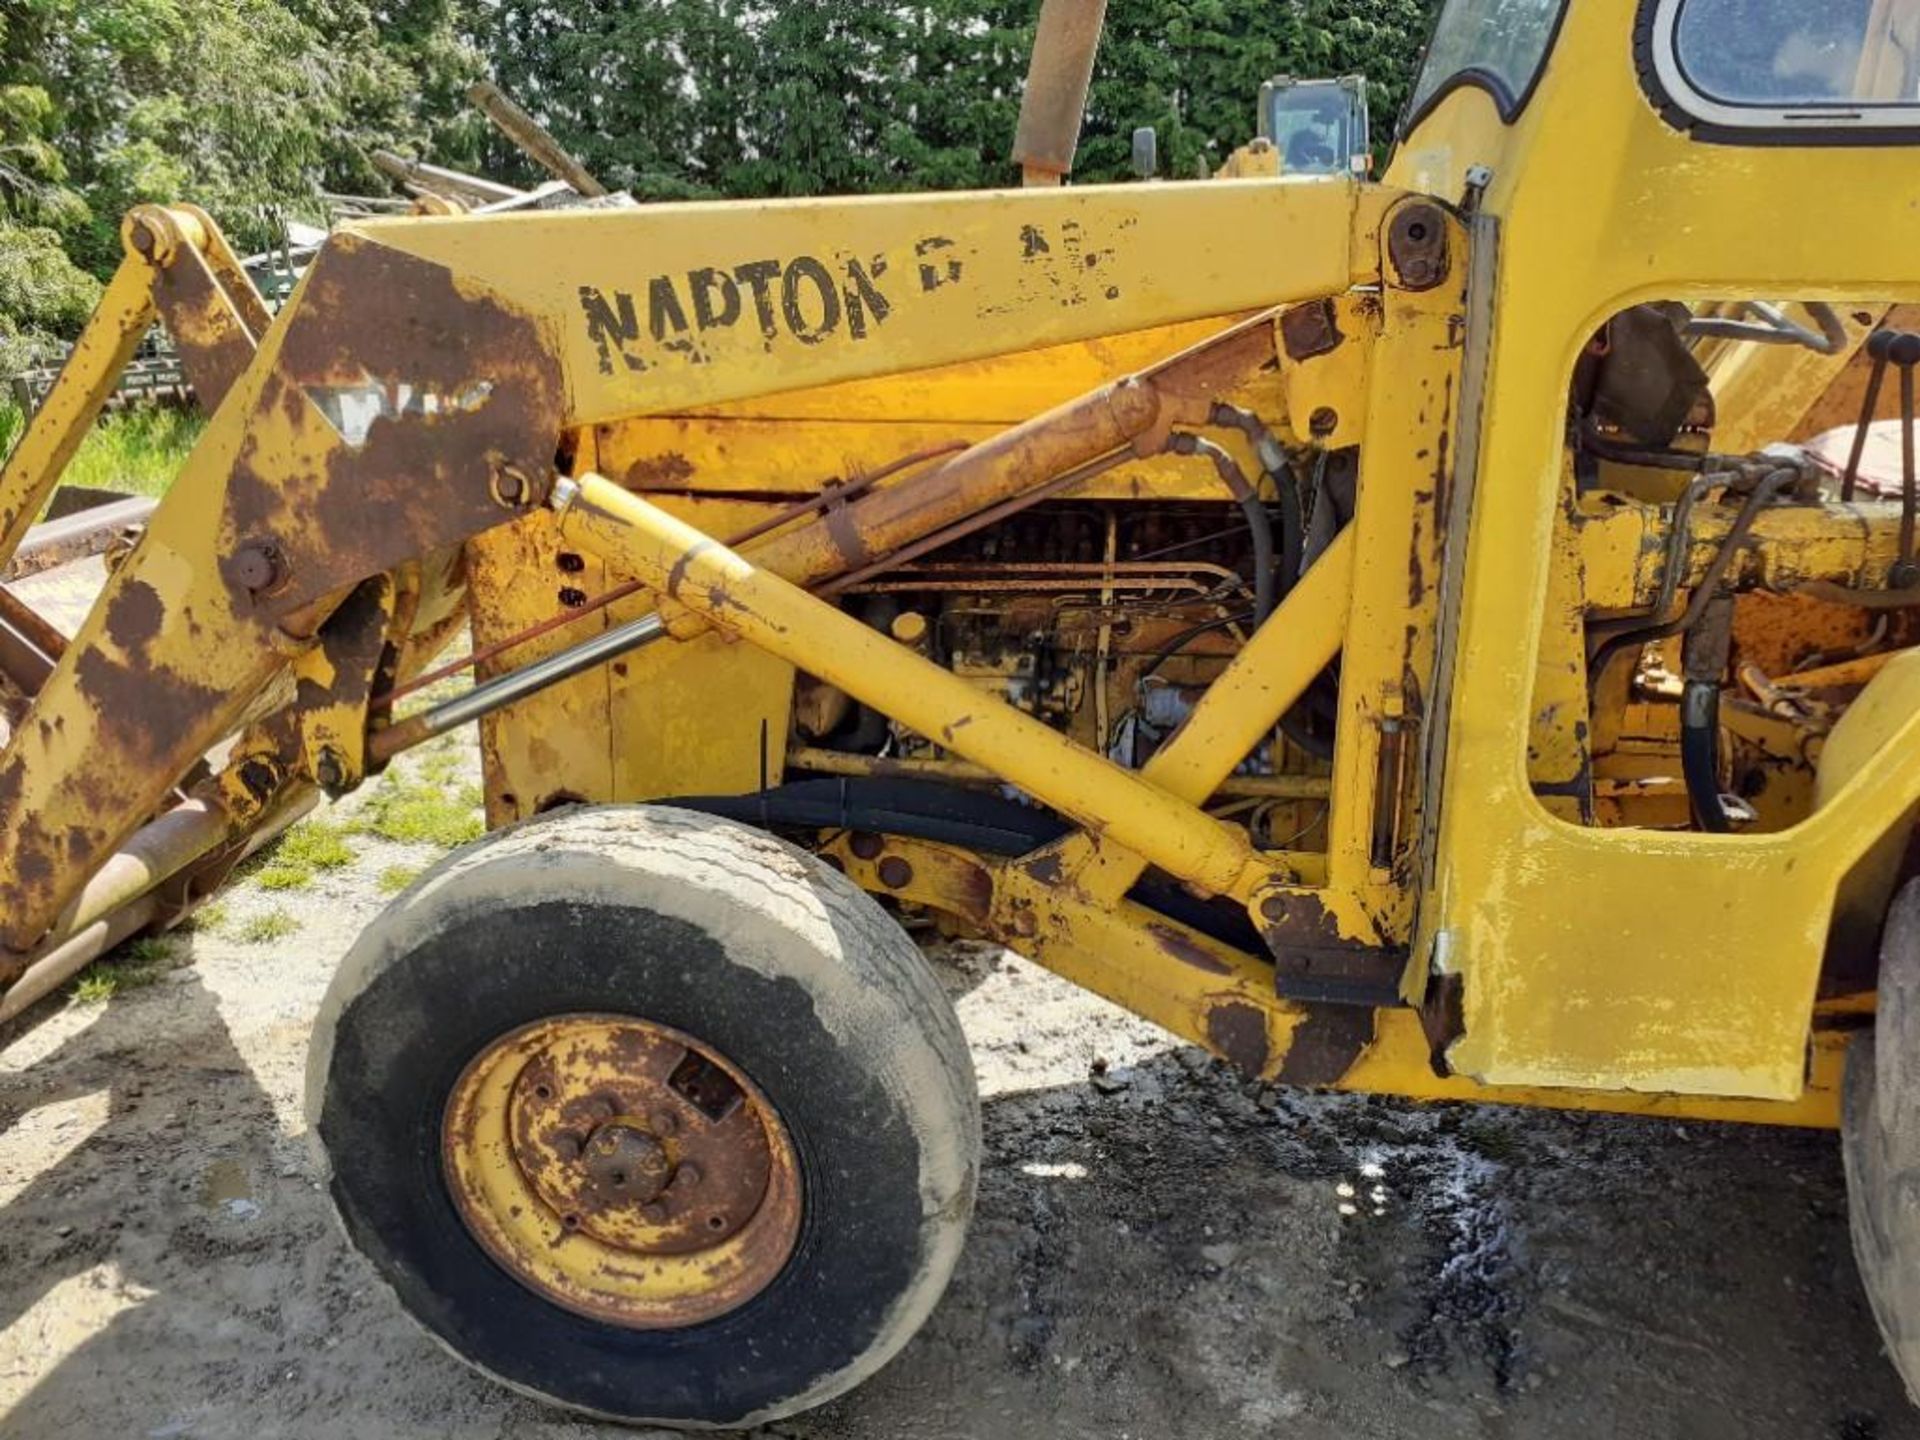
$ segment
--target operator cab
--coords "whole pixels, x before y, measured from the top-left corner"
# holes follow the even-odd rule
[[[1291,176],[1369,175],[1371,168],[1367,83],[1362,75],[1350,75],[1332,79],[1311,80],[1278,76],[1262,85],[1259,102],[1259,134],[1280,153],[1282,173]]]

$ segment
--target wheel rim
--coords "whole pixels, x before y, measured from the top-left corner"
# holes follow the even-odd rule
[[[519,1282],[569,1310],[636,1330],[686,1327],[726,1314],[760,1293],[783,1269],[798,1239],[802,1209],[796,1152],[776,1111],[744,1073],[712,1048],[666,1026],[627,1016],[583,1014],[547,1018],[504,1035],[473,1057],[453,1089],[442,1124],[442,1165],[455,1206],[475,1239]]]

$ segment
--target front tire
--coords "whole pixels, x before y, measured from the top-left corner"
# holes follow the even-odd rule
[[[850,1389],[896,1354],[932,1310],[955,1265],[972,1205],[979,1150],[979,1107],[963,1034],[925,959],[873,900],[820,862],[761,833],[706,816],[652,806],[572,810],[491,836],[447,858],[370,924],[340,968],[314,1032],[307,1101],[341,1222],[407,1311],[459,1357],[512,1387],[572,1408],[624,1421],[740,1428],[791,1414]],[[669,1211],[690,1193],[700,1207],[682,1217]]]
[[[1842,1138],[1848,1193],[1850,1229],[1858,1269],[1889,1355],[1904,1380],[1911,1399],[1920,1404],[1920,879],[1904,884],[1890,908],[1883,933],[1874,1030],[1853,1040],[1847,1054],[1843,1093]]]

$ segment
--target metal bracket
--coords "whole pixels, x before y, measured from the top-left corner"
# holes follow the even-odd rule
[[[1256,905],[1253,917],[1274,960],[1276,992],[1284,998],[1304,1003],[1374,1007],[1388,1007],[1401,1005],[1400,985],[1409,953],[1404,946],[1371,944],[1341,936],[1335,917],[1314,896],[1294,892],[1269,894]]]

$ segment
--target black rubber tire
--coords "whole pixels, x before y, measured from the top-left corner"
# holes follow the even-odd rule
[[[1875,1029],[1854,1039],[1848,1050],[1843,1089],[1842,1144],[1848,1188],[1850,1229],[1858,1270],[1889,1354],[1915,1403],[1920,1403],[1920,880],[1911,880],[1895,896],[1882,935]]]
[[[604,1418],[700,1427],[747,1427],[816,1405],[855,1386],[898,1352],[932,1310],[957,1261],[974,1195],[980,1140],[975,1079],[958,1020],[923,956],[877,904],[829,866],[758,831],[711,817],[659,806],[567,810],[491,836],[449,856],[388,907],[359,938],[333,982],[314,1035],[308,1070],[308,1117],[328,1165],[330,1194],[346,1231],[411,1315],[463,1360],[515,1389]],[[456,1212],[443,1179],[439,1135],[446,1098],[468,1060],[491,1040],[533,1020],[570,1012],[621,1012],[677,1028],[711,1046],[747,1073],[777,1110],[799,1152],[803,1223],[793,1256],[771,1285],[736,1311],[688,1329],[645,1331],[609,1325],[559,1308],[518,1283],[480,1248]]]

